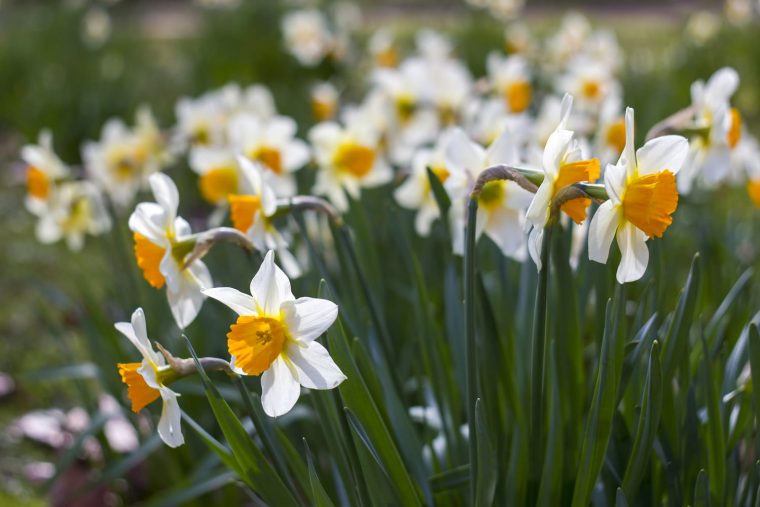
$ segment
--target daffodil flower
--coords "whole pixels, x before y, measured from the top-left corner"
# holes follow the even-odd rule
[[[493,51],[488,56],[486,63],[490,82],[495,92],[503,97],[510,113],[523,113],[531,103],[533,96],[528,63],[526,59],[518,55],[504,57]]]
[[[687,161],[678,177],[678,191],[684,195],[690,192],[695,181],[699,179],[708,186],[714,186],[722,182],[729,171],[731,154],[741,138],[742,128],[741,116],[738,110],[730,106],[730,99],[739,85],[739,75],[733,68],[725,67],[715,72],[706,83],[700,80],[691,85],[692,107],[694,111],[694,123],[693,128],[695,135],[690,138],[690,151]]]
[[[162,411],[158,426],[158,433],[162,440],[169,446],[174,448],[184,444],[184,439],[180,427],[181,413],[177,399],[180,395],[166,386],[178,376],[167,364],[163,356],[154,351],[147,335],[145,318],[142,308],[137,308],[131,316],[131,322],[119,322],[115,324],[116,329],[128,338],[141,354],[143,358],[141,362],[117,364],[122,381],[128,388],[128,396],[131,402],[133,412],[138,413],[146,406],[161,397],[163,404]]]
[[[212,146],[195,146],[190,150],[189,159],[190,168],[199,175],[198,185],[201,195],[205,201],[218,206],[226,205],[228,195],[240,193],[242,175],[236,158],[232,150],[226,147]]]
[[[292,173],[301,168],[309,161],[310,155],[307,144],[295,137],[297,126],[293,119],[285,116],[276,116],[267,120],[263,120],[251,114],[243,113],[232,118],[228,127],[228,138],[234,151],[244,154],[248,158],[259,163],[273,175],[270,179],[272,186],[279,197],[287,197],[296,194],[296,184]]]
[[[197,259],[185,267],[184,260],[195,244],[189,223],[176,215],[180,197],[174,182],[163,173],[156,173],[148,179],[156,201],[139,203],[129,219],[129,227],[133,232],[137,264],[141,269],[146,280],[153,287],[159,289],[166,285],[168,301],[176,323],[182,330],[194,320],[201,308],[204,298],[201,289],[212,286],[210,273],[204,263]]]
[[[303,297],[296,300],[291,291],[290,282],[284,272],[275,265],[273,252],[269,251],[250,285],[251,296],[232,288],[214,288],[204,290],[204,294],[225,304],[239,315],[236,323],[232,325],[228,334],[228,348],[236,368],[248,375],[261,375],[263,410],[271,417],[281,416],[290,411],[300,397],[300,386],[312,389],[332,389],[339,385],[346,377],[334,362],[325,348],[315,340],[331,326],[338,314],[338,306],[327,300]]]
[[[24,146],[21,151],[21,157],[26,165],[27,194],[25,203],[28,210],[35,214],[41,214],[46,207],[53,192],[56,181],[65,178],[69,173],[69,169],[54,152],[52,142],[52,134],[46,130],[39,133],[38,143]]]
[[[600,206],[591,222],[589,232],[589,258],[595,262],[606,263],[613,238],[617,238],[617,242],[621,252],[621,259],[616,276],[619,283],[635,281],[642,277],[647,267],[649,254],[646,242],[648,238],[661,236],[672,222],[672,215],[677,208],[678,196],[675,177],[685,160],[689,149],[688,142],[684,137],[671,135],[655,138],[634,152],[634,110],[626,108],[626,145],[617,165],[607,165],[603,182],[610,198]]]
[[[447,167],[451,175],[448,188],[455,197],[450,213],[453,246],[454,252],[458,255],[462,255],[464,251],[465,196],[469,188],[482,172],[492,166],[499,164],[514,165],[519,164],[519,151],[518,132],[506,130],[486,149],[474,142],[460,129],[455,129],[451,135],[446,151]],[[484,233],[498,246],[503,254],[518,260],[525,259],[525,210],[531,201],[531,194],[513,181],[499,180],[486,183],[478,197],[477,228],[475,232],[476,240]]]
[[[597,112],[607,97],[618,93],[620,86],[608,65],[589,56],[581,54],[570,61],[568,65],[568,72],[558,78],[558,90],[576,96],[581,110],[593,112]]]
[[[332,83],[326,81],[318,83],[311,87],[310,92],[310,103],[313,116],[318,122],[330,120],[335,117],[338,107],[338,103],[339,95],[338,91]]]
[[[289,13],[282,18],[282,31],[286,48],[298,61],[302,66],[313,67],[317,65],[334,50],[335,38],[329,28],[327,19],[323,13],[315,9],[300,9]]]
[[[393,175],[392,171],[380,152],[380,135],[372,126],[351,122],[345,127],[333,122],[324,122],[317,125],[310,131],[309,136],[319,168],[313,190],[315,194],[326,195],[339,211],[345,212],[349,207],[345,192],[355,199],[359,198],[362,187],[371,187],[381,185],[390,181]]]
[[[111,220],[103,202],[103,198],[99,189],[89,181],[71,181],[61,183],[50,197],[47,205],[40,214],[36,229],[37,240],[48,245],[64,238],[70,250],[77,251],[83,247],[85,235],[99,235],[111,229]]]
[[[272,222],[271,218],[277,210],[277,198],[270,182],[276,176],[262,167],[260,163],[252,161],[242,156],[238,156],[238,163],[243,177],[240,194],[232,194],[228,196],[230,208],[230,216],[233,226],[248,237],[256,249],[262,252],[275,249],[289,277],[295,278],[301,275],[301,270],[297,260],[288,249],[289,243],[284,234],[279,231]]]
[[[526,216],[531,227],[528,246],[532,258],[540,271],[542,269],[540,255],[544,228],[550,218],[550,211],[554,198],[560,190],[575,183],[596,180],[599,176],[599,159],[583,159],[580,143],[574,137],[574,132],[565,128],[573,103],[572,95],[565,95],[562,101],[560,123],[548,139],[543,153],[542,162],[544,178],[532,200]],[[578,224],[582,223],[586,217],[586,211],[591,202],[589,198],[576,198],[565,203],[559,208]]]

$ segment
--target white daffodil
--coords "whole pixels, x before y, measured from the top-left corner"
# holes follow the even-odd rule
[[[151,155],[142,137],[137,135],[120,119],[111,119],[104,125],[100,142],[86,142],[83,148],[84,165],[88,175],[104,190],[117,207],[124,208],[130,204],[138,191],[144,184],[150,174],[160,168],[153,163]]]
[[[745,178],[747,191],[753,202],[760,209],[760,144],[757,139],[749,135],[744,135],[736,150],[735,162],[737,166],[737,172],[742,171]]]
[[[297,126],[293,119],[285,116],[277,116],[265,121],[251,114],[244,113],[237,115],[231,119],[228,128],[228,138],[234,151],[243,154],[250,159],[258,162],[268,171],[272,173],[271,183],[277,195],[281,197],[293,196],[296,192],[296,181],[291,173],[301,168],[308,162],[310,156],[307,144],[295,137]]]
[[[619,94],[620,87],[611,70],[606,64],[592,59],[586,55],[580,55],[571,60],[568,66],[568,71],[558,79],[557,84],[558,91],[570,94],[577,98],[579,109],[584,111],[597,112],[606,99],[612,94]]]
[[[207,202],[219,206],[226,205],[228,195],[240,193],[242,174],[237,158],[232,150],[226,147],[208,146],[196,146],[190,149],[189,158],[189,166],[199,177],[198,184],[201,195]]]
[[[543,238],[543,230],[549,219],[552,202],[559,191],[568,186],[579,182],[594,181],[599,177],[599,159],[588,159],[584,160],[580,142],[576,139],[573,131],[566,128],[573,102],[572,96],[566,94],[562,101],[560,123],[547,141],[543,154],[542,163],[544,178],[532,200],[526,216],[530,226],[529,251],[540,272],[542,268],[540,255]],[[562,211],[580,225],[586,217],[586,210],[592,201],[586,198],[577,198],[568,201],[561,206]]]
[[[329,28],[327,19],[323,13],[315,9],[301,9],[289,13],[283,17],[281,26],[286,48],[303,66],[314,67],[331,54],[334,48],[334,37]]]
[[[503,97],[510,113],[522,113],[530,106],[533,95],[530,72],[527,60],[519,55],[504,57],[493,51],[488,56],[486,64],[490,83],[495,93]]]
[[[398,52],[395,45],[394,35],[388,28],[382,28],[373,32],[368,43],[368,50],[374,61],[377,66],[389,68],[396,67],[399,62]]]
[[[324,347],[315,340],[334,323],[338,313],[338,306],[328,300],[304,297],[296,300],[291,291],[290,283],[284,272],[275,265],[273,252],[269,250],[258,272],[250,283],[250,296],[232,288],[215,288],[203,290],[205,294],[225,304],[238,314],[237,322],[232,325],[228,334],[228,348],[237,368],[250,375],[261,375],[262,403],[265,413],[272,417],[284,415],[292,409],[300,395],[300,386],[312,389],[331,389],[337,387],[346,378]]]
[[[431,148],[424,148],[417,151],[412,159],[411,172],[405,182],[394,191],[394,198],[404,208],[416,210],[415,229],[419,235],[425,236],[429,234],[433,220],[439,217],[440,211],[431,190],[427,171],[428,167],[432,171],[446,189],[447,182],[455,181],[456,177],[450,180],[451,173],[447,167],[446,158],[446,151],[451,137],[454,131],[450,129],[441,134],[435,146]]]
[[[608,165],[605,171],[604,180],[609,199],[600,206],[590,224],[588,249],[590,259],[602,263],[606,263],[613,238],[617,238],[617,242],[621,252],[621,259],[616,278],[620,284],[640,279],[646,270],[649,255],[646,243],[648,238],[661,236],[670,224],[678,203],[678,195],[675,176],[683,164],[689,149],[687,140],[683,137],[670,135],[653,139],[634,152],[634,110],[626,108],[626,145],[617,165]]]
[[[176,130],[181,137],[182,144],[193,146],[217,146],[224,143],[226,130],[226,113],[217,96],[211,94],[207,94],[197,98],[181,97],[175,107],[175,113],[177,120]]]
[[[69,175],[69,169],[54,152],[52,138],[52,134],[44,129],[39,135],[37,144],[24,145],[21,150],[21,157],[26,166],[26,173],[27,193],[25,203],[28,210],[33,213],[39,215],[44,211],[53,192],[57,180],[61,180]]]
[[[678,189],[680,193],[686,194],[690,192],[695,180],[698,178],[708,186],[714,186],[722,182],[729,171],[731,153],[740,141],[742,130],[742,122],[739,110],[730,106],[730,99],[739,85],[739,75],[733,68],[725,67],[715,72],[706,83],[700,80],[691,85],[692,107],[694,115],[694,130],[698,133],[690,139],[690,151],[688,159],[678,178]]]
[[[310,91],[311,102],[311,107],[314,118],[319,122],[333,119],[337,113],[339,94],[334,85],[326,81],[318,83],[312,87]]]
[[[204,298],[201,289],[212,286],[210,273],[202,261],[196,260],[186,267],[184,259],[193,248],[195,243],[190,226],[183,218],[177,216],[179,194],[173,181],[163,173],[155,173],[149,180],[156,202],[139,203],[129,219],[129,226],[133,233],[135,244],[135,257],[147,282],[156,289],[162,288],[166,283],[167,295],[172,314],[178,326],[183,330],[194,320],[201,308]]]
[[[298,262],[288,249],[289,243],[287,238],[272,224],[271,218],[277,210],[277,201],[276,194],[270,183],[274,176],[272,172],[265,169],[257,162],[253,162],[245,157],[239,156],[238,161],[243,177],[240,193],[229,195],[230,215],[233,226],[249,238],[257,250],[262,252],[272,250],[277,252],[289,277],[295,278],[301,275],[301,270]]]
[[[359,199],[361,187],[375,187],[389,182],[393,176],[392,171],[380,152],[380,136],[372,126],[352,122],[345,127],[333,122],[324,122],[313,127],[308,136],[319,168],[313,190],[315,194],[326,195],[339,211],[346,211],[348,206],[347,192],[353,199]]]
[[[102,194],[96,186],[87,181],[62,182],[50,196],[47,206],[40,214],[36,229],[36,235],[39,241],[46,244],[56,242],[63,238],[71,250],[78,251],[83,247],[85,234],[98,235],[110,230],[111,220],[103,202]]]
[[[449,188],[454,196],[451,211],[453,248],[456,255],[462,255],[464,251],[464,240],[466,193],[477,178],[485,169],[498,164],[518,165],[520,161],[519,149],[520,143],[519,133],[507,129],[486,149],[474,142],[461,129],[455,129],[451,135],[446,152],[447,168],[453,177]],[[498,246],[503,254],[518,260],[525,259],[525,210],[531,201],[531,194],[513,181],[500,180],[486,183],[478,197],[477,227],[475,233],[476,240],[484,233]]]
[[[176,373],[167,365],[164,357],[154,351],[147,334],[145,318],[142,308],[137,308],[131,316],[131,323],[125,322],[119,322],[115,324],[116,329],[128,338],[143,356],[143,361],[134,363],[121,363],[117,365],[122,382],[128,386],[128,396],[131,402],[133,412],[138,413],[146,406],[160,397],[163,402],[162,412],[158,425],[158,433],[161,438],[168,446],[175,448],[183,444],[184,440],[180,427],[181,413],[177,399],[180,395],[169,388],[166,385],[176,378]]]

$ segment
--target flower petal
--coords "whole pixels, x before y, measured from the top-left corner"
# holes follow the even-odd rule
[[[548,139],[542,157],[542,163],[544,171],[548,180],[553,183],[554,178],[558,175],[560,166],[573,138],[574,133],[570,130],[558,129],[553,132]]]
[[[124,322],[118,322],[114,325],[117,330],[127,337],[130,341],[138,350],[144,358],[160,366],[164,364],[163,356],[158,355],[153,349],[147,334],[145,319],[142,308],[137,308],[132,314],[130,323]]]
[[[135,211],[130,215],[128,223],[130,230],[139,234],[147,238],[156,245],[164,245],[167,241],[165,231],[167,225],[166,214],[163,208],[155,203],[144,202],[137,205]]]
[[[331,389],[337,387],[346,377],[330,356],[328,351],[319,342],[313,341],[304,347],[294,343],[289,344],[287,351],[287,356],[296,370],[298,382],[303,386],[310,389]]]
[[[618,282],[622,284],[638,280],[644,275],[648,263],[649,255],[648,249],[646,245],[646,235],[630,223],[625,223],[618,231],[617,236],[617,240],[621,253],[621,260],[616,275]]]
[[[262,394],[261,401],[265,413],[271,417],[277,417],[285,414],[290,411],[297,401],[300,395],[300,386],[296,378],[294,373],[286,363],[284,359],[280,356],[272,363],[271,367],[262,374],[261,379]]]
[[[219,287],[201,290],[203,294],[220,302],[227,306],[239,315],[255,316],[257,313],[255,307],[255,301],[253,297],[236,289],[227,287]]]
[[[315,298],[303,297],[293,301],[285,302],[282,306],[284,313],[284,319],[292,336],[300,342],[311,342],[325,332],[334,322],[338,314],[338,305],[328,300]]]
[[[181,429],[181,411],[177,399],[179,395],[170,389],[165,387],[161,387],[160,391],[163,402],[163,406],[161,416],[158,425],[158,433],[162,440],[170,447],[175,448],[184,444],[184,438]]]
[[[149,181],[152,190],[157,203],[161,206],[172,219],[176,216],[179,202],[179,196],[177,188],[175,184],[170,177],[163,173],[159,172],[151,175]]]
[[[589,260],[605,264],[607,261],[611,244],[619,225],[619,209],[617,205],[610,200],[599,206],[591,221],[588,237],[588,245]]]
[[[274,251],[270,250],[267,253],[258,271],[252,280],[250,286],[251,294],[258,305],[265,315],[278,315],[283,302],[296,300],[291,291],[290,281],[283,271],[274,263]]]
[[[688,153],[689,143],[683,136],[669,135],[653,139],[637,150],[636,156],[639,175],[643,175],[660,172],[666,169],[675,174],[680,170]]]
[[[467,172],[471,174],[478,174],[483,167],[485,156],[485,150],[480,146],[472,141],[462,129],[456,128],[451,133],[445,155],[446,157],[446,166],[458,171]]]

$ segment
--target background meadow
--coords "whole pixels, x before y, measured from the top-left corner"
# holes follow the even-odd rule
[[[231,472],[186,423],[186,446],[173,450],[163,446],[154,431],[156,415],[132,417],[115,366],[134,352],[112,326],[141,305],[147,313],[149,334],[178,356],[190,355],[169,313],[164,293],[148,287],[135,263],[125,213],[108,234],[88,238],[82,252],[70,252],[64,244],[40,245],[34,237],[34,217],[24,209],[24,167],[17,153],[45,127],[53,131],[56,152],[67,162],[79,163],[81,142],[99,137],[102,124],[112,116],[132,119],[138,106],[148,104],[162,127],[173,125],[175,100],[233,82],[268,85],[280,113],[295,118],[302,139],[314,123],[309,103],[310,84],[328,78],[339,84],[342,102],[359,102],[365,93],[368,66],[360,57],[374,29],[393,26],[402,50],[410,51],[419,28],[436,28],[452,39],[455,53],[477,77],[484,74],[486,53],[504,46],[505,21],[459,2],[398,4],[358,3],[362,21],[352,34],[353,62],[303,67],[283,47],[279,19],[291,7],[281,2],[244,2],[231,9],[182,2],[3,2],[0,6],[0,230],[4,246],[0,251],[0,370],[16,387],[0,395],[0,505],[155,505],[262,504],[247,482]],[[756,395],[745,367],[751,357],[760,360],[760,336],[753,339],[749,321],[759,322],[760,214],[742,185],[726,185],[716,190],[695,192],[682,200],[665,237],[650,244],[651,259],[645,278],[622,289],[615,282],[615,261],[606,266],[583,259],[575,271],[569,265],[570,233],[562,230],[555,238],[548,300],[547,427],[545,457],[539,478],[527,477],[523,442],[529,408],[530,344],[537,277],[533,262],[507,260],[491,242],[478,242],[475,312],[481,393],[479,441],[492,444],[478,453],[478,492],[500,505],[534,495],[540,481],[544,505],[570,504],[584,480],[594,505],[753,505],[760,503]],[[469,504],[468,444],[459,427],[467,421],[462,259],[450,253],[447,229],[438,221],[428,239],[414,233],[413,214],[389,198],[400,177],[385,186],[363,191],[361,201],[345,214],[355,251],[329,237],[296,245],[313,266],[292,284],[296,296],[320,294],[339,303],[341,320],[323,341],[349,377],[354,368],[361,380],[333,392],[309,392],[289,415],[257,425],[251,440],[283,474],[301,503],[319,505]],[[620,75],[625,104],[635,108],[639,146],[650,126],[689,104],[689,85],[726,65],[736,68],[743,82],[733,100],[751,133],[760,134],[760,15],[726,15],[723,4],[550,5],[529,3],[519,18],[539,39],[555,31],[569,8],[579,8],[594,26],[613,29],[626,56]],[[209,302],[186,332],[199,356],[227,357],[225,337],[232,317],[226,308]],[[214,248],[205,259],[217,285],[245,289],[261,258],[228,245]],[[166,170],[180,188],[182,214],[199,230],[213,208],[201,199],[195,176],[182,156]],[[40,430],[66,442],[56,448],[24,437],[17,422],[27,413],[55,408],[81,424],[73,430]],[[197,375],[177,383],[182,409],[218,441],[226,442]],[[122,453],[107,442],[104,392],[118,400],[139,441]],[[589,420],[606,421],[611,437],[595,472],[579,462]],[[221,374],[210,377],[249,431],[252,427],[246,396]],[[639,488],[619,493],[633,461],[640,467]],[[440,426],[413,415],[432,405],[440,407]],[[312,166],[299,172],[299,193],[308,193],[315,174]],[[296,215],[297,231],[313,226],[313,213]],[[606,362],[617,365],[612,375],[596,377]],[[697,15],[712,27],[701,39]],[[436,438],[447,443],[441,455],[434,448]],[[249,378],[245,384],[255,394],[259,382]],[[352,266],[352,253],[361,266],[361,278]],[[662,407],[654,420],[651,405]]]

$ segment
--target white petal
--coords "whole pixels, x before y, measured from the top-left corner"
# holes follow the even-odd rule
[[[315,298],[303,297],[294,301],[290,301],[283,303],[282,308],[284,312],[284,318],[289,330],[295,339],[304,342],[310,342],[317,338],[327,330],[334,322],[338,314],[338,306],[334,303],[328,300]]]
[[[215,299],[227,306],[239,315],[255,316],[257,313],[255,309],[255,302],[253,297],[236,289],[227,287],[212,288],[205,289],[201,292],[208,297]]]
[[[176,216],[179,202],[179,194],[176,186],[169,176],[159,172],[151,175],[149,181],[152,190],[157,203],[163,208],[172,219]]]
[[[621,161],[616,165],[608,164],[604,173],[604,184],[610,199],[613,203],[618,204],[622,202],[621,198],[624,192],[627,179],[627,171],[625,162],[621,157]]]
[[[522,212],[505,208],[501,208],[494,211],[489,218],[485,228],[485,232],[499,247],[502,253],[506,256],[520,260],[524,257],[525,234],[522,219]]]
[[[708,81],[705,87],[705,100],[709,101],[711,106],[719,105],[720,103],[727,102],[735,92],[739,85],[739,76],[735,69],[728,67],[723,67],[714,73]]]
[[[608,257],[611,244],[619,225],[619,207],[613,202],[610,199],[599,206],[590,223],[588,239],[588,247],[589,259],[603,264],[607,262]]]
[[[519,162],[519,148],[517,142],[517,135],[507,128],[488,148],[486,157],[487,161],[487,165],[506,164],[515,164]]]
[[[163,400],[163,404],[161,416],[158,425],[158,434],[167,446],[174,448],[184,444],[184,439],[181,429],[181,411],[177,399],[179,395],[165,387],[161,387],[160,393]]]
[[[649,253],[646,244],[646,235],[630,223],[625,223],[618,231],[617,236],[617,240],[621,253],[621,260],[616,275],[618,282],[622,284],[628,282],[636,281],[644,275],[648,263]]]
[[[706,183],[708,187],[713,187],[721,183],[728,174],[730,163],[731,152],[729,146],[721,146],[713,145],[706,152],[700,168],[700,173],[702,180]]]
[[[272,364],[269,369],[262,374],[261,379],[262,394],[261,401],[265,413],[271,417],[277,417],[285,414],[290,411],[297,401],[300,394],[300,386],[293,372],[280,355]]]
[[[188,284],[182,284],[180,290],[175,292],[167,289],[167,297],[173,317],[179,328],[183,330],[192,323],[200,311],[205,297],[197,286]]]
[[[560,166],[573,138],[574,132],[567,130],[561,129],[553,132],[547,141],[542,158],[542,165],[547,178],[553,180],[558,175]]]
[[[331,389],[337,387],[346,377],[330,356],[327,350],[319,343],[314,340],[305,347],[292,342],[288,347],[287,356],[296,371],[298,382],[303,386],[310,389]]]
[[[636,157],[639,174],[643,175],[660,172],[666,169],[675,174],[680,170],[688,153],[688,142],[683,136],[669,135],[653,139],[637,150]]]
[[[146,202],[138,204],[134,212],[130,215],[128,223],[130,230],[139,234],[145,237],[156,245],[162,245],[167,242],[165,230],[167,225],[167,215],[162,207],[159,204]]]
[[[115,328],[130,340],[130,341],[138,350],[144,358],[159,365],[163,365],[164,361],[163,357],[158,355],[153,349],[147,334],[144,314],[142,308],[137,308],[133,313],[131,317],[131,323],[123,322],[114,323]]]
[[[543,228],[535,227],[530,232],[528,239],[528,249],[531,258],[536,265],[538,271],[540,272],[542,268],[541,251],[543,240]]]
[[[440,214],[437,204],[433,203],[424,205],[421,207],[415,217],[415,230],[420,236],[425,237],[429,235],[433,222]]]
[[[526,213],[526,217],[528,222],[537,228],[543,228],[548,218],[551,196],[553,189],[553,182],[548,181],[548,175],[539,187],[530,204]]]
[[[446,151],[446,165],[451,167],[456,170],[478,174],[483,167],[485,159],[485,152],[483,148],[472,141],[463,130],[457,128],[451,133]]]
[[[288,301],[292,301],[295,299],[291,291],[290,281],[286,275],[274,262],[274,253],[271,249],[267,253],[258,271],[252,280],[250,286],[251,294],[258,305],[265,315],[278,315],[283,302]]]
[[[391,181],[393,177],[393,171],[389,164],[383,158],[378,158],[375,163],[372,169],[361,181],[361,185],[365,187],[373,187],[382,185]]]
[[[420,207],[425,197],[427,188],[424,184],[422,177],[412,173],[393,193],[395,200],[403,207],[409,209],[416,209]],[[424,173],[426,179],[428,174]]]

